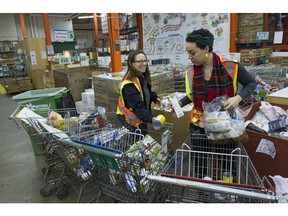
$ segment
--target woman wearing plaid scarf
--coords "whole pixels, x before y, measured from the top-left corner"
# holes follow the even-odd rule
[[[190,126],[191,136],[197,137],[197,134],[205,134],[204,126],[202,120],[203,114],[202,101],[210,102],[217,97],[227,95],[228,99],[224,104],[224,109],[228,109],[237,107],[241,101],[249,97],[253,93],[257,86],[255,79],[252,76],[239,62],[229,59],[221,59],[217,54],[213,52],[214,35],[208,30],[204,29],[200,29],[187,34],[186,39],[186,50],[193,66],[187,69],[185,78],[186,96],[179,101],[180,106],[184,106],[192,102],[194,103],[191,114],[191,121]],[[200,151],[210,151],[212,145],[194,149]],[[238,92],[238,82],[242,85],[242,89]],[[231,145],[228,149],[226,145],[220,145],[228,150],[232,148]]]

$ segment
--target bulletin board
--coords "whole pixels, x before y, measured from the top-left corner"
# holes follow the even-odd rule
[[[150,60],[170,58],[170,63],[190,63],[185,47],[185,40],[187,32],[191,32],[196,29],[203,28],[207,29],[214,34],[214,44],[213,51],[220,55],[225,55],[229,54],[230,42],[230,13],[142,13],[143,33],[143,43],[144,51]]]

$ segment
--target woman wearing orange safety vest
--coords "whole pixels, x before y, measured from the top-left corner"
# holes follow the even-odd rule
[[[152,115],[151,110],[151,102],[153,102],[160,106],[160,100],[155,92],[151,92],[151,82],[150,71],[148,65],[148,61],[146,55],[143,51],[140,50],[130,51],[127,61],[128,65],[127,71],[122,81],[120,88],[120,95],[118,101],[117,113],[118,117],[122,123],[126,124],[128,123],[134,128],[146,129],[146,125],[141,123],[145,122],[151,123],[154,116]]]
[[[202,101],[210,102],[217,97],[227,95],[228,99],[224,104],[224,109],[228,109],[237,107],[241,101],[249,97],[253,93],[257,86],[256,81],[248,71],[237,61],[220,58],[217,54],[213,52],[214,35],[208,30],[204,29],[199,29],[187,34],[186,39],[186,50],[193,66],[186,71],[185,83],[186,91],[186,96],[179,101],[180,106],[184,106],[192,102],[194,103],[191,113],[190,122],[190,128],[191,138],[197,140],[192,140],[192,144],[196,141],[199,144],[194,144],[193,149],[195,151],[210,152],[212,145],[208,142],[199,142],[199,136],[195,134],[205,134],[205,132],[202,118],[203,114]],[[195,166],[196,168],[195,172],[196,176],[201,178],[209,175],[207,168],[207,159],[202,160],[201,154],[196,156]],[[229,154],[235,147],[236,143],[225,144],[217,145],[217,152]],[[222,163],[223,168],[230,167],[229,163]],[[238,82],[242,85],[242,89],[238,92]]]
[[[208,30],[204,29],[200,29],[187,34],[186,41],[186,50],[188,54],[188,58],[192,61],[193,67],[187,69],[185,78],[186,96],[179,101],[181,107],[192,102],[195,103],[194,104],[191,114],[191,122],[190,127],[192,133],[197,131],[203,133],[204,133],[203,127],[203,122],[201,118],[203,114],[202,101],[209,102],[219,96],[228,95],[229,99],[225,102],[224,107],[226,109],[234,108],[238,106],[241,101],[249,97],[253,93],[257,86],[255,79],[252,76],[240,63],[234,60],[229,60],[221,58],[215,53],[213,52],[214,35]],[[242,85],[242,89],[238,92],[238,82]]]

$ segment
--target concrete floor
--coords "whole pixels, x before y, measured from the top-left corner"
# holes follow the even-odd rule
[[[17,102],[12,100],[12,96],[8,94],[0,94],[0,156],[1,160],[0,169],[0,203],[73,203],[77,201],[78,191],[76,191],[72,188],[69,189],[69,195],[63,199],[59,199],[55,194],[57,188],[53,189],[53,193],[49,196],[45,197],[40,194],[40,189],[47,185],[44,180],[44,176],[42,173],[42,169],[47,165],[42,155],[36,156],[33,151],[29,135],[27,133],[24,129],[19,129],[13,120],[10,120],[9,117],[17,107]],[[83,202],[87,202],[96,195],[95,191],[91,192],[84,192],[82,199]],[[102,194],[100,198],[100,203],[110,203],[114,200]]]

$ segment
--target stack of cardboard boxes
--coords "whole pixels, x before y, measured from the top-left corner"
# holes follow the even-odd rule
[[[105,71],[109,70],[109,68],[97,68],[90,66],[82,66],[84,67],[80,67],[70,68],[65,67],[62,69],[53,69],[53,74],[55,87],[65,87],[70,89],[72,95],[75,102],[81,101],[81,93],[86,91],[84,90],[92,87],[92,76],[93,74],[102,73]]]
[[[238,33],[237,37],[238,39],[238,43],[254,43],[261,42],[257,37],[257,32],[263,32],[264,26],[264,18],[262,13],[257,14],[253,13],[242,13],[238,14]]]
[[[30,90],[34,89],[33,88],[33,86],[29,77],[18,77],[20,78],[10,79],[5,79],[4,82],[5,88],[7,93],[9,94],[18,93]]]
[[[26,67],[28,75],[31,79],[33,86],[37,89],[41,89],[45,87],[44,84],[43,77],[45,74],[45,70],[47,65],[49,65],[47,57],[46,47],[46,43],[45,38],[25,38],[25,39],[21,41],[15,46],[17,50],[22,51],[20,52],[24,54],[26,65]]]

